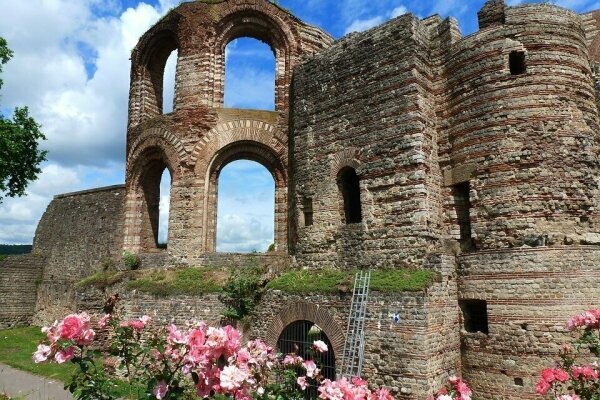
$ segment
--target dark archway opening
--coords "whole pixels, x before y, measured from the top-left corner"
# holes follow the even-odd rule
[[[338,173],[338,186],[343,198],[343,203],[344,211],[343,213],[346,224],[359,223],[362,221],[362,215],[359,178],[354,169],[350,167],[345,167]]]
[[[225,107],[250,109],[275,110],[275,77],[276,69],[275,54],[269,45],[259,40],[247,37],[241,37],[229,42],[225,50],[225,78],[224,101]]]
[[[140,181],[143,199],[141,229],[140,235],[141,243],[141,250],[148,251],[164,248],[166,248],[168,239],[168,226],[170,199],[171,173],[164,161],[158,157],[146,165],[145,172]]]
[[[298,320],[285,327],[278,339],[276,347],[278,353],[288,354],[293,353],[307,360],[313,360],[321,370],[321,373],[325,379],[335,380],[336,376],[335,365],[335,356],[332,345],[328,337],[319,326],[308,320]],[[308,399],[318,399],[318,394],[316,382],[309,380],[310,385],[305,392]],[[323,353],[316,352],[312,349],[313,343],[318,340],[322,340],[327,345],[329,350]],[[304,376],[306,371],[299,369],[298,374]]]

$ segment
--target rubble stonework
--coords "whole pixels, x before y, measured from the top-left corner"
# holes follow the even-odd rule
[[[275,253],[254,257],[277,272],[289,268],[408,268],[433,270],[438,278],[420,292],[373,293],[368,305],[364,375],[376,384],[389,386],[397,399],[422,399],[442,385],[450,374],[462,374],[481,399],[532,399],[539,370],[557,358],[560,344],[570,337],[563,324],[570,315],[598,305],[600,277],[598,65],[600,61],[600,11],[581,15],[546,3],[508,7],[503,0],[489,0],[478,14],[481,30],[463,38],[455,20],[433,16],[422,20],[408,13],[363,33],[354,33],[336,41],[320,29],[307,25],[276,5],[263,0],[193,1],[175,8],[144,35],[132,55],[125,187],[57,197],[49,206],[35,236],[34,251],[41,261],[25,271],[14,256],[0,263],[0,289],[15,277],[22,291],[36,295],[35,312],[31,301],[0,311],[0,325],[48,321],[74,309],[97,310],[104,294],[95,290],[77,291],[73,284],[89,274],[103,257],[118,257],[124,249],[139,254],[144,268],[209,265],[234,269],[249,263],[246,255],[215,254],[217,181],[221,168],[240,157],[260,162],[272,173],[275,183]],[[287,323],[307,319],[322,328],[339,357],[351,300],[349,293],[294,295],[270,289],[263,298],[246,336],[263,335],[273,346]],[[275,112],[223,108],[224,48],[232,40],[246,35],[269,43],[276,57]],[[157,297],[126,290],[122,297],[126,312],[182,322],[191,317],[217,321],[223,308],[216,295]],[[157,245],[159,178],[166,167],[172,175],[168,249]],[[162,114],[162,76],[166,58],[178,49],[174,112]],[[487,326],[472,332],[471,320],[484,315]]]

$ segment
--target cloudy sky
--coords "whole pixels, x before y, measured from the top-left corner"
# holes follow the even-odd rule
[[[139,37],[166,12],[181,1],[171,0],[0,0],[0,36],[4,37],[16,55],[4,68],[3,79],[5,84],[0,95],[0,112],[9,116],[15,106],[28,105],[32,114],[42,125],[48,140],[42,144],[50,153],[38,181],[30,185],[27,197],[6,200],[0,206],[0,244],[31,244],[37,223],[54,194],[124,183],[124,156],[129,80],[129,56]],[[273,240],[273,179],[262,166],[248,161],[236,161],[223,170],[219,183],[218,250],[223,251],[264,251]],[[279,4],[290,10],[306,22],[322,27],[338,39],[349,32],[366,30],[408,11],[422,17],[438,13],[444,16],[452,15],[460,21],[463,35],[477,30],[476,13],[485,0],[280,0]],[[274,60],[267,46],[250,39],[241,39],[230,44],[227,49],[226,105],[234,107],[273,109]],[[600,0],[556,0],[556,4],[582,12],[600,8]],[[172,104],[172,95],[175,55],[172,55],[165,72],[165,104]],[[163,182],[161,237],[166,239],[166,212],[168,208],[168,173]],[[508,4],[517,4],[523,1],[513,0]],[[249,93],[261,93],[252,98]]]

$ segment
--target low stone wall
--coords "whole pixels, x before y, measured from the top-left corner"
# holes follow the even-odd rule
[[[40,281],[45,260],[43,257],[31,254],[11,256],[0,262],[0,329],[31,325],[35,308],[37,293],[37,287]]]

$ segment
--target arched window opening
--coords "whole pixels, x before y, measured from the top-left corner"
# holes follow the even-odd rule
[[[153,160],[149,162],[145,165],[144,174],[140,177],[141,199],[140,208],[141,218],[140,245],[142,251],[156,251],[157,249],[166,247],[167,233],[162,234],[161,223],[164,220],[168,225],[168,215],[162,216],[168,208],[169,199],[170,173],[164,160],[158,151],[154,151],[146,155]],[[167,203],[167,206],[161,206],[161,203]],[[164,196],[168,197],[163,200]]]
[[[237,160],[228,164],[220,171],[217,184],[217,223],[216,248],[217,252],[235,252],[239,253],[260,252],[267,252],[269,247],[274,241],[275,224],[274,220],[275,206],[275,182],[272,174],[262,165],[256,162],[247,160]]]
[[[161,177],[160,187],[159,214],[159,222],[157,240],[157,248],[167,248],[168,240],[169,222],[171,183],[171,176],[169,170],[165,168]]]
[[[346,167],[341,170],[338,175],[338,186],[342,196],[343,197],[344,217],[346,224],[359,223],[362,221],[362,216],[359,179],[354,169],[350,167]]]
[[[336,375],[335,368],[335,355],[331,343],[329,339],[319,326],[310,321],[304,320],[299,320],[290,324],[283,330],[278,339],[277,344],[277,352],[285,354],[293,353],[307,360],[313,360],[321,370],[321,373],[326,379],[335,380]],[[317,385],[315,381],[309,379],[310,386],[306,391],[306,398],[311,399],[318,399]],[[312,349],[313,343],[318,340],[322,341],[328,346],[328,351],[323,353],[316,352]],[[304,377],[305,371],[300,368],[297,372]]]
[[[173,112],[174,108],[174,100],[176,80],[176,68],[178,55],[178,51],[176,50],[171,53],[167,59],[164,70],[163,79],[162,102],[162,113],[164,114]]]
[[[225,48],[225,78],[224,101],[225,107],[237,108],[271,110],[275,110],[275,72],[276,68],[275,55],[271,47],[267,44],[255,39],[244,37],[233,40]]]

